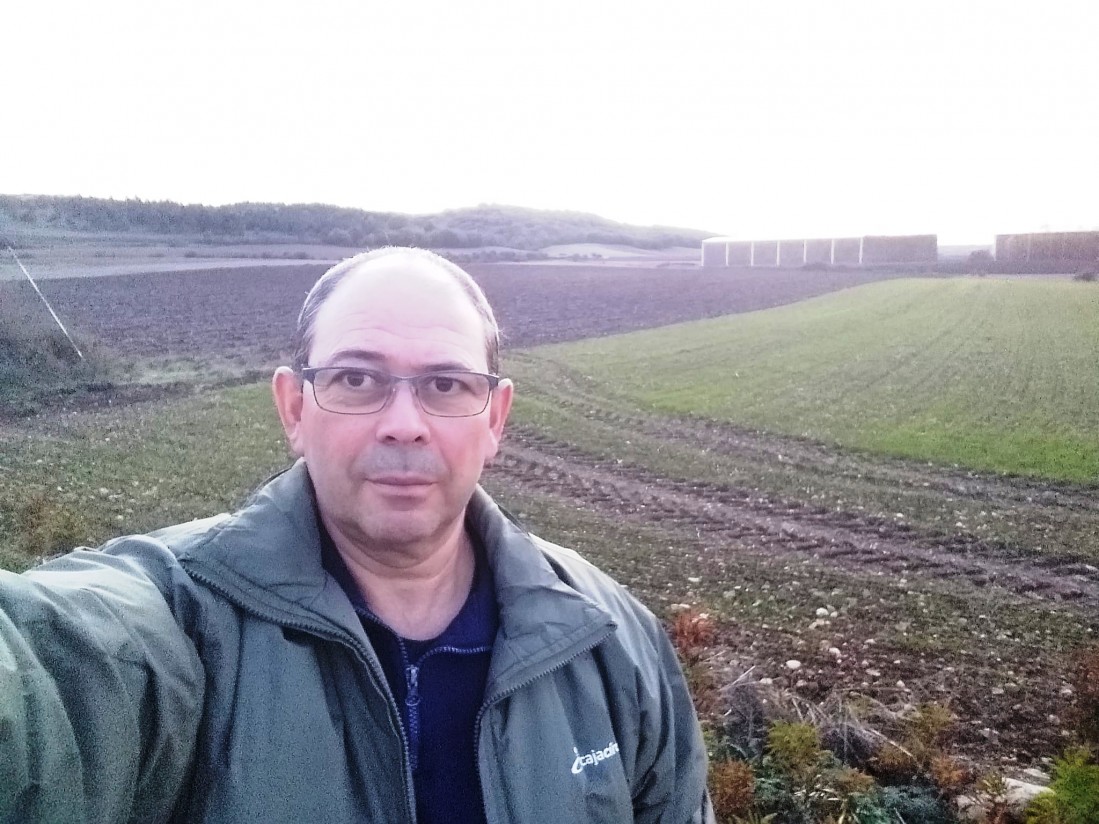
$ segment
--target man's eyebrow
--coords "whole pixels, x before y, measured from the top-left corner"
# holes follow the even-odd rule
[[[328,359],[328,365],[343,363],[350,361],[365,361],[373,363],[384,363],[387,359],[383,353],[372,350],[353,348],[336,350]],[[426,364],[417,371],[421,373],[444,371],[476,371],[467,362],[453,361],[443,361]]]
[[[443,362],[431,363],[424,366],[422,370],[424,372],[453,371],[476,371],[467,364],[456,361],[445,361]]]
[[[387,358],[381,353],[376,351],[356,348],[350,348],[346,349],[341,349],[331,354],[327,360],[331,363],[350,360],[373,361],[383,361]]]

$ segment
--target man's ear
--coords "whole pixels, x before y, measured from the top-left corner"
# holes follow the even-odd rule
[[[494,391],[490,400],[488,413],[491,442],[489,451],[486,456],[486,465],[494,458],[498,450],[504,427],[512,405],[514,390],[514,385],[510,379],[502,379]]]
[[[275,403],[290,449],[296,456],[301,457],[304,452],[303,436],[301,429],[301,421],[304,399],[302,378],[289,368],[284,366],[276,370],[272,379],[272,389]]]

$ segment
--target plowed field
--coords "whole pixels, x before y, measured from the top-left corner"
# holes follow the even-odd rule
[[[469,270],[483,286],[497,314],[508,347],[569,340],[770,307],[891,276],[872,272],[734,271],[631,267],[544,265],[470,265]],[[119,354],[146,356],[222,356],[264,362],[276,359],[287,346],[304,294],[324,269],[323,265],[240,268],[48,280],[40,285],[71,330],[103,341]],[[0,282],[0,289],[29,289],[25,282]]]

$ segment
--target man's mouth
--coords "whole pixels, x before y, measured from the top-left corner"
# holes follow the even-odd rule
[[[369,477],[367,480],[372,483],[380,485],[395,486],[420,486],[434,483],[434,479],[428,476],[399,474],[401,475],[378,475]]]

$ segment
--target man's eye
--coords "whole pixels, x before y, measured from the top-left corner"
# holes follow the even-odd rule
[[[371,374],[355,370],[345,370],[337,372],[333,375],[332,382],[334,385],[352,389],[363,389],[370,388],[376,385],[377,381]]]
[[[431,380],[430,389],[439,394],[446,394],[458,392],[461,388],[460,382],[451,377],[445,376],[436,376]]]

